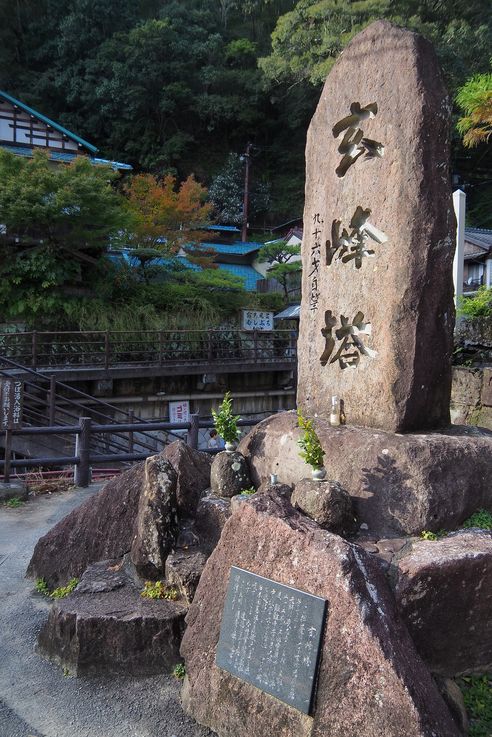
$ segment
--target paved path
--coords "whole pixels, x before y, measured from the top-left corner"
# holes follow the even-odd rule
[[[0,508],[0,737],[206,737],[214,735],[211,731],[199,727],[183,713],[179,704],[179,684],[171,676],[165,675],[141,678],[129,677],[102,677],[80,678],[64,677],[60,668],[39,657],[34,651],[37,635],[48,614],[49,601],[34,592],[32,581],[23,578],[37,539],[44,534],[59,520],[98,489],[88,489],[64,492],[37,498],[19,509]]]

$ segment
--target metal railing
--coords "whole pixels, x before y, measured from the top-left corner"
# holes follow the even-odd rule
[[[135,452],[133,444],[133,433],[145,429],[145,431],[160,430],[170,433],[177,431],[187,431],[186,442],[193,448],[197,449],[199,429],[213,427],[212,418],[201,418],[196,414],[191,416],[190,422],[184,423],[157,422],[121,423],[102,424],[94,423],[90,417],[80,417],[77,424],[45,427],[25,427],[5,430],[5,449],[4,460],[0,460],[0,468],[3,472],[3,481],[10,482],[11,470],[17,468],[74,466],[74,483],[78,486],[89,486],[91,479],[91,466],[105,463],[140,461],[159,451],[157,450]],[[51,436],[53,435],[70,435],[76,438],[74,455],[65,456],[28,458],[12,458],[12,440],[14,436]],[[128,433],[126,452],[115,452],[104,454],[92,450],[91,438],[115,432]],[[260,421],[255,418],[238,420],[239,427],[252,427]],[[219,451],[207,449],[206,452],[214,453]]]
[[[31,368],[99,368],[107,370],[111,367],[126,366],[174,365],[178,366],[201,363],[246,363],[286,361],[295,362],[295,338],[289,330],[253,332],[249,331],[220,329],[213,330],[131,331],[42,332],[0,333],[0,354]]]

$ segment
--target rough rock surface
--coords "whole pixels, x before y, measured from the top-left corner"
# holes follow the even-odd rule
[[[455,528],[479,507],[492,508],[492,432],[476,428],[449,427],[448,434],[396,434],[349,426],[332,428],[326,420],[316,420],[315,426],[326,454],[326,465],[329,477],[335,479],[350,492],[359,522],[367,524],[372,538],[419,534],[423,529],[434,530]],[[273,465],[279,463],[279,482],[294,484],[306,475],[307,467],[300,457],[297,441],[300,436],[295,411],[274,415],[258,424],[240,443],[240,450],[247,457],[253,483],[257,486],[267,479]]]
[[[111,558],[120,558],[130,550],[135,533],[134,529],[140,495],[144,477],[144,463],[139,463],[107,483],[99,493],[87,500],[57,524],[44,536],[37,543],[27,571],[28,576],[44,578],[51,589],[64,584],[72,577],[80,577],[90,563]]]
[[[215,495],[209,495],[202,498],[198,506],[196,514],[195,527],[200,540],[201,547],[209,554],[216,546],[220,538],[224,526],[231,513],[231,500],[214,496]]]
[[[194,549],[189,550],[178,550],[172,553],[167,557],[165,567],[165,576],[167,584],[175,586],[178,590],[183,600],[188,606],[192,601],[207,559],[207,555],[202,551]]]
[[[264,493],[268,491],[272,491],[285,497],[289,499],[292,497],[293,487],[290,485],[282,483],[278,483],[272,484],[270,480],[268,479],[261,483],[257,490],[260,493]]]
[[[199,722],[212,728],[222,737],[263,737],[268,734],[284,737],[335,735],[346,737],[456,737],[459,733],[429,673],[418,655],[406,630],[397,617],[393,598],[376,560],[359,548],[324,530],[295,510],[288,501],[266,492],[240,508],[227,522],[219,544],[208,561],[189,612],[181,652],[186,662],[187,678],[182,695],[184,709]],[[320,666],[317,697],[312,719],[215,666],[215,656],[230,568],[233,565],[328,599],[328,611]]]
[[[219,453],[214,457],[211,468],[211,485],[212,493],[217,496],[229,498],[252,486],[246,461],[242,454],[236,451],[232,452],[223,451]]]
[[[172,464],[178,476],[176,492],[179,515],[193,516],[203,492],[210,487],[210,471],[212,459],[209,454],[193,449],[183,441],[178,440],[165,447],[161,455]]]
[[[308,132],[306,154],[305,237],[303,241],[303,282],[298,349],[299,361],[298,404],[306,415],[329,418],[331,394],[343,398],[348,422],[393,431],[435,429],[448,424],[454,315],[452,277],[455,223],[452,207],[449,171],[449,105],[433,48],[423,37],[380,20],[355,37],[344,50],[329,75]],[[353,233],[356,209],[369,210],[369,223],[388,237],[385,243],[365,230],[366,239],[343,248],[337,239]],[[352,146],[361,153],[343,175],[337,167],[349,158],[344,153]],[[342,314],[350,325],[370,324],[370,328],[353,329],[355,340],[346,332],[336,335],[342,326]],[[356,108],[372,105],[358,117]],[[395,70],[399,72],[395,89]]]
[[[26,501],[28,498],[28,488],[26,482],[16,480],[8,483],[0,482],[0,503],[17,498]]]
[[[492,669],[492,531],[469,530],[457,532],[437,541],[417,541],[409,552],[397,561],[395,593],[398,606],[419,652],[432,671],[447,677],[476,672],[485,672]]]
[[[177,474],[170,462],[166,460],[161,456],[157,455],[146,458],[144,472],[144,482],[140,497],[135,529],[135,537],[132,543],[131,552],[131,559],[139,575],[145,578],[158,579],[164,572],[165,560],[174,545],[178,529],[176,492]]]
[[[357,526],[350,496],[336,481],[318,481],[310,479],[301,479],[295,486],[291,499],[291,504],[312,519],[323,528],[340,535],[348,535],[356,532]]]
[[[152,600],[141,598],[139,590],[122,569],[120,561],[104,561],[89,566],[76,590],[69,596],[54,603],[47,621],[40,633],[38,641],[38,652],[57,663],[74,675],[79,675],[109,672],[140,675],[169,672],[179,660],[179,645],[184,629],[185,608],[181,603],[164,600]]]

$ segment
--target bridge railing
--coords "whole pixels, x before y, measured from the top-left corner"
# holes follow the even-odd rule
[[[0,354],[33,368],[92,367],[108,368],[120,365],[157,365],[170,364],[183,365],[195,363],[274,362],[280,360],[295,361],[295,336],[288,330],[254,332],[231,329],[212,330],[113,331],[47,332],[0,333]]]

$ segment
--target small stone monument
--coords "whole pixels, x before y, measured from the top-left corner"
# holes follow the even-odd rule
[[[300,324],[298,404],[306,415],[329,418],[331,395],[342,396],[349,423],[396,432],[439,428],[449,424],[452,338],[454,322],[452,271],[455,229],[449,175],[449,105],[433,48],[423,37],[380,20],[359,34],[345,49],[329,75],[308,132],[306,155],[306,194],[303,249],[303,295]]]

